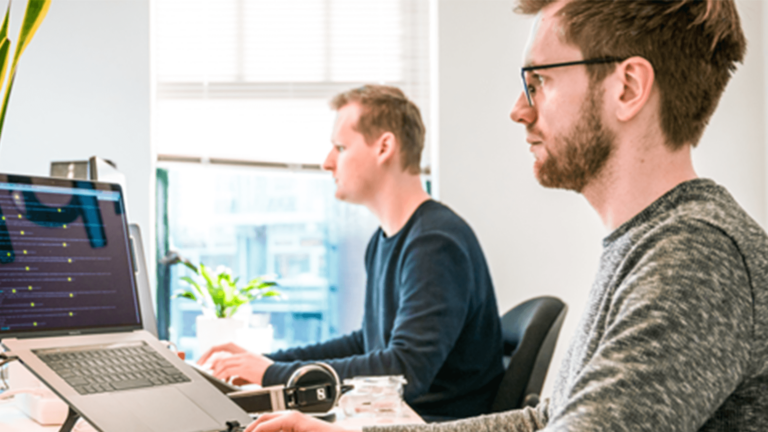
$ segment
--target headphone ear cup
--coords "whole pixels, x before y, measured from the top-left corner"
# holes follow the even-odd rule
[[[335,370],[329,365],[323,362],[316,362],[315,365],[319,366],[325,369],[328,374],[332,376],[331,381],[332,382],[334,387],[338,389],[341,385],[341,381],[338,376]]]
[[[286,391],[292,392],[294,396],[295,409],[308,413],[323,413],[331,410],[336,405],[341,394],[339,378],[334,369],[325,363],[318,362],[301,367],[294,372],[289,379],[286,386]]]

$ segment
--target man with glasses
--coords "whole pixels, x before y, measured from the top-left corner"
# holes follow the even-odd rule
[[[537,15],[522,71],[524,88],[511,113],[512,120],[525,126],[530,150],[535,155],[534,174],[543,186],[573,190],[584,195],[609,231],[597,275],[586,308],[556,380],[552,397],[531,408],[438,425],[365,429],[396,431],[603,431],[663,430],[668,431],[768,431],[768,237],[721,185],[696,177],[690,151],[697,145],[737,62],[742,62],[747,45],[733,0],[650,1],[568,1],[520,0],[519,11]],[[335,430],[297,415],[261,418],[250,430],[273,431]]]

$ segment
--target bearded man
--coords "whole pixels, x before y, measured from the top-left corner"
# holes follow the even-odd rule
[[[636,1],[566,1],[520,0],[519,11],[537,15],[522,72],[524,89],[511,113],[512,120],[525,126],[530,150],[535,155],[534,174],[543,186],[573,190],[583,194],[611,233],[603,240],[604,250],[588,303],[555,382],[553,395],[535,407],[438,425],[373,427],[365,431],[652,431],[768,431],[768,237],[721,185],[696,176],[690,152],[697,145],[737,62],[742,62],[747,45],[733,0]],[[249,431],[329,431],[337,429],[294,414],[282,417],[264,416]]]

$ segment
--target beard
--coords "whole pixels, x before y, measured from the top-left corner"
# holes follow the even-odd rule
[[[601,119],[602,99],[603,92],[596,91],[590,84],[590,98],[583,103],[581,116],[567,135],[555,137],[556,151],[547,151],[547,155],[538,172],[538,180],[543,187],[572,190],[580,193],[586,185],[600,175],[615,148],[615,134],[605,127]]]

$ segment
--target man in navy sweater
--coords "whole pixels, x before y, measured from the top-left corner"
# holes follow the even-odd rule
[[[199,360],[201,364],[207,362],[212,353],[224,351],[234,355],[212,361],[211,366],[216,376],[224,379],[235,376],[253,383],[272,385],[285,383],[292,372],[311,361],[324,361],[333,367],[341,379],[358,376],[403,375],[407,381],[403,396],[413,409],[427,419],[463,418],[488,412],[503,373],[501,329],[495,295],[483,252],[471,228],[449,208],[431,199],[422,187],[419,175],[425,130],[418,108],[398,88],[369,85],[337,95],[330,104],[338,113],[332,136],[332,147],[322,167],[332,173],[337,185],[336,198],[365,206],[379,219],[380,226],[369,242],[365,257],[367,276],[363,327],[353,333],[319,344],[277,352],[264,356],[251,353],[232,343],[214,347]]]

